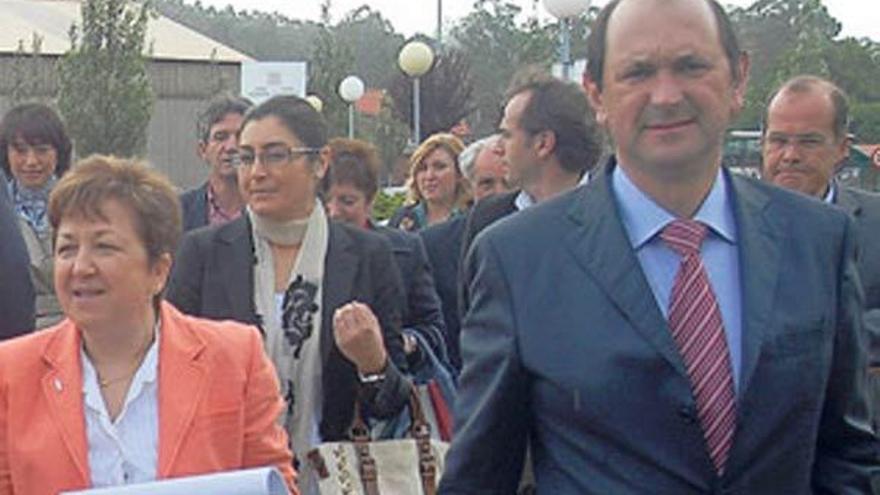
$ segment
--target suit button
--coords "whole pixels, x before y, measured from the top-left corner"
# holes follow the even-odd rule
[[[693,424],[697,422],[697,415],[694,407],[690,406],[683,406],[678,409],[678,414],[684,423],[689,424]]]

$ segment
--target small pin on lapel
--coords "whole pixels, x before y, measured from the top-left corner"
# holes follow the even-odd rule
[[[54,388],[55,388],[58,393],[62,392],[63,388],[63,384],[59,378],[55,377],[53,381]]]

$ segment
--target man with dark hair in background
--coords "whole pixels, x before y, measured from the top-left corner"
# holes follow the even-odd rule
[[[596,125],[583,88],[573,83],[560,80],[534,68],[528,68],[515,75],[507,94],[503,117],[499,125],[500,137],[497,147],[509,169],[509,182],[519,188],[475,205],[468,216],[463,236],[461,255],[462,260],[477,234],[499,219],[556,196],[586,182],[588,174],[598,161],[602,152],[600,131]],[[465,315],[469,305],[467,286],[459,284],[459,315]]]
[[[197,148],[198,156],[211,168],[207,181],[199,187],[187,191],[180,196],[185,232],[202,226],[223,223],[238,217],[244,205],[238,186],[236,170],[233,163],[237,155],[237,134],[244,115],[252,105],[249,100],[229,95],[221,95],[210,101],[207,107],[199,116],[197,122],[198,143]]]

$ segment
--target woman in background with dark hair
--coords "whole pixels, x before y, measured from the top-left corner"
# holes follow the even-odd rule
[[[421,336],[438,358],[450,369],[446,349],[447,336],[439,299],[424,246],[419,236],[393,228],[376,224],[371,220],[372,205],[378,191],[380,161],[376,147],[365,141],[355,139],[333,138],[329,143],[331,154],[329,168],[321,182],[321,193],[329,215],[332,219],[381,234],[388,239],[404,281],[405,302],[403,306],[403,336],[410,366],[414,369],[420,360],[419,350],[416,344],[416,335]]]
[[[70,165],[72,145],[63,124],[56,112],[46,105],[35,103],[26,103],[13,108],[5,115],[0,123],[0,164],[9,179],[9,196],[19,219],[20,229],[29,254],[31,279],[36,295],[36,328],[42,328],[60,321],[62,314],[53,288],[51,230],[47,215],[48,196],[57,180],[66,172]]]
[[[320,181],[326,171],[329,154],[325,124],[319,113],[304,99],[293,96],[275,96],[248,111],[239,130],[238,182],[247,205],[245,214],[229,223],[191,232],[182,240],[169,283],[167,299],[186,313],[216,319],[229,319],[258,324],[263,330],[266,348],[276,367],[288,406],[282,422],[288,428],[299,463],[301,492],[305,495],[317,494],[317,472],[308,465],[307,453],[322,442],[346,439],[354,416],[356,397],[369,417],[385,418],[395,416],[406,404],[411,387],[399,370],[406,367],[400,330],[402,283],[387,241],[377,234],[330,221],[317,195]]]

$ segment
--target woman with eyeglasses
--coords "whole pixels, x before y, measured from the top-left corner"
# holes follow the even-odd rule
[[[276,96],[247,112],[239,132],[238,181],[247,204],[245,215],[227,224],[192,232],[183,239],[168,288],[168,299],[185,313],[219,319],[232,319],[259,325],[263,332],[266,347],[275,364],[288,405],[283,420],[290,434],[300,473],[300,488],[305,495],[317,493],[316,474],[307,463],[307,453],[320,442],[347,439],[357,395],[365,413],[378,418],[392,417],[408,401],[409,384],[399,373],[405,362],[400,331],[402,282],[387,242],[380,235],[330,221],[317,195],[318,185],[327,170],[326,128],[322,118],[306,100],[293,96]]]
[[[56,112],[46,105],[35,103],[28,103],[14,107],[5,115],[0,123],[0,164],[9,179],[8,191],[19,220],[20,230],[28,251],[31,279],[36,296],[36,328],[42,328],[58,322],[63,316],[55,294],[52,281],[52,230],[48,219],[47,208],[49,194],[57,181],[70,166],[72,146],[63,124]]]

